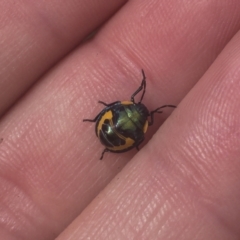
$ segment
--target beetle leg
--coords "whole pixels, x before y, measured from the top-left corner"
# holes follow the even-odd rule
[[[142,73],[143,77],[141,85],[133,94],[132,93],[131,100],[134,104],[135,102],[134,98],[140,91],[144,90],[143,91],[142,95],[139,102],[140,104],[144,96],[146,87],[146,79],[145,74],[143,69],[142,68]]]
[[[100,114],[99,114],[93,119],[83,119],[83,122],[87,122],[85,121],[92,122],[96,122]]]
[[[101,160],[102,160],[105,153],[105,152],[109,152],[110,151],[106,148],[105,148],[102,153],[100,159]]]
[[[119,102],[120,101],[116,101],[112,103],[108,104],[102,101],[98,101],[98,103],[104,104],[103,105],[108,107],[109,106],[113,105]]]
[[[164,105],[150,112],[150,119],[149,126],[151,126],[153,124],[154,120],[154,114],[157,113],[162,113],[162,111],[160,111],[160,109],[168,107],[175,108],[177,107],[173,105]]]
[[[139,145],[144,141],[144,137],[141,141],[140,140],[136,147],[137,151],[139,151]]]
[[[90,122],[96,122],[98,118],[101,113],[100,113],[93,119],[83,119],[83,122],[87,121]],[[98,103],[100,103],[108,107],[113,105],[119,102],[119,101],[114,102],[109,104],[107,104],[101,101],[98,101]]]
[[[102,101],[98,101],[98,103],[100,103],[104,105],[104,106],[108,106],[108,104],[106,104],[106,103]]]

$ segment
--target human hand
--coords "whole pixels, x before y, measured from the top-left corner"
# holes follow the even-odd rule
[[[0,124],[0,153],[1,185],[0,191],[1,221],[0,240],[24,239],[45,240],[57,238],[58,240],[83,239],[239,239],[240,151],[240,113],[238,104],[240,99],[239,50],[240,1],[156,1],[130,1],[120,8],[126,1],[78,1],[15,3],[5,0],[1,4],[1,23],[0,45],[1,73],[0,82],[1,96],[0,107],[2,116]],[[98,160],[103,149],[95,135],[93,125],[81,122],[83,118],[93,118],[101,109],[97,101],[112,102],[118,100],[128,100],[141,81],[141,67],[146,71],[147,89],[143,102],[151,110],[165,104],[175,104],[179,106],[161,127],[157,129],[171,112],[167,110],[157,116],[154,126],[149,130],[148,139],[156,131],[153,137],[137,154],[135,150],[121,154],[106,153],[102,161]],[[93,38],[81,44],[82,39],[97,27],[101,27]],[[25,92],[24,96],[18,99]]]

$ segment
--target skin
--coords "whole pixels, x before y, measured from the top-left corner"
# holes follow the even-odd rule
[[[240,238],[240,173],[240,83],[240,33],[240,2],[236,0],[181,1],[177,0],[134,0],[126,2],[122,0],[82,1],[14,1],[2,0],[0,4],[0,90],[0,115],[0,189],[0,240],[30,240],[117,239],[203,239],[234,240]],[[165,104],[177,104],[177,110],[165,109],[163,114],[156,116],[154,125],[149,129],[145,142],[138,153],[134,150],[121,154],[106,153],[102,161],[98,160],[103,149],[94,132],[94,124],[81,122],[83,118],[94,118],[103,107],[96,102],[100,100],[108,103],[118,100],[128,100],[141,82],[141,69],[144,69],[147,79],[147,88],[143,103],[151,110]],[[93,38],[83,41],[95,29],[99,30]]]

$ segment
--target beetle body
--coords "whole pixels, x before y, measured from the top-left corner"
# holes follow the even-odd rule
[[[125,152],[133,148],[137,148],[139,151],[139,146],[144,140],[144,136],[149,126],[153,125],[154,115],[156,113],[161,113],[160,109],[167,107],[171,107],[175,108],[177,106],[171,105],[165,105],[158,108],[153,111],[149,112],[146,106],[142,104],[142,100],[144,96],[146,87],[146,78],[143,70],[142,69],[143,79],[141,85],[133,94],[130,101],[118,101],[108,104],[101,101],[98,102],[102,104],[106,107],[93,119],[84,119],[83,121],[96,122],[95,130],[96,134],[100,141],[105,147],[103,151],[100,159],[102,159],[105,152],[113,152],[118,153]],[[140,100],[137,104],[133,98],[142,90],[142,95]],[[148,119],[150,116],[150,120]]]
[[[147,118],[149,114],[147,109],[142,103],[134,104],[133,102],[127,101],[121,102],[119,101],[103,109],[98,116],[96,123],[96,129],[95,127],[96,134],[102,144],[107,147],[108,150],[112,152],[124,152],[138,146],[144,139],[144,134],[147,130],[148,124]]]

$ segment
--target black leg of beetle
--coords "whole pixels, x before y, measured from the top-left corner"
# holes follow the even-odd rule
[[[99,114],[93,119],[83,119],[83,122],[87,121],[90,122],[96,122],[100,114]],[[98,103],[100,103],[106,106],[110,106],[116,104],[118,102],[120,101],[117,101],[109,104],[107,104],[101,101],[98,101]]]
[[[107,104],[102,101],[98,101],[98,103],[100,103],[104,105],[104,106],[108,106],[108,104]]]
[[[115,104],[120,101],[116,101],[112,103],[108,104],[102,101],[98,101],[98,103],[100,103],[104,105],[105,106],[110,106]]]
[[[83,119],[83,122],[87,122],[85,121],[92,122],[96,122],[99,116],[99,114],[93,119]]]
[[[139,150],[139,145],[144,141],[144,137],[137,145],[136,148],[138,152]]]
[[[175,108],[177,107],[173,105],[165,105],[163,106],[162,106],[158,108],[153,111],[150,112],[150,121],[148,125],[151,126],[153,124],[154,120],[154,114],[157,113],[162,113],[162,111],[159,111],[160,109],[168,107]]]
[[[145,74],[143,69],[142,68],[142,73],[143,77],[141,85],[133,94],[131,97],[131,100],[134,104],[135,102],[134,98],[142,89],[143,91],[142,95],[139,102],[140,104],[144,96],[146,87],[146,79]]]
[[[105,153],[105,152],[109,152],[110,151],[106,148],[105,148],[102,153],[100,159],[101,160],[102,160]]]

